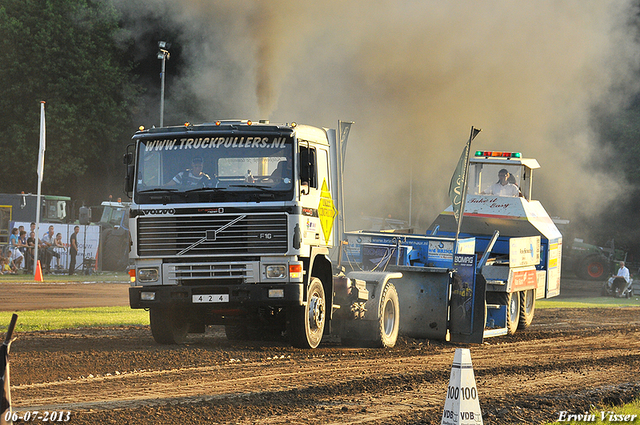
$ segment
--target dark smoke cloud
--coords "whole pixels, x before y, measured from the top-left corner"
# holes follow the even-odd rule
[[[191,1],[146,0],[144,4],[122,0],[121,9],[126,13],[161,13],[180,29],[186,68],[168,91],[167,108],[187,97],[205,119],[244,118],[334,126],[338,119],[355,120],[347,156],[348,219],[364,214],[408,219],[411,207],[412,223],[425,228],[447,204],[448,183],[471,125],[484,129],[474,143],[475,148],[519,151],[528,157],[536,157],[543,168],[537,172],[534,193],[552,215],[593,214],[624,193],[624,183],[611,177],[618,174],[598,171],[609,155],[599,145],[590,123],[593,108],[614,110],[624,105],[627,96],[637,91],[638,49],[636,28],[629,22],[637,13],[635,2],[591,0],[516,2],[505,1],[453,2],[415,0],[371,1],[250,0],[218,1]]]

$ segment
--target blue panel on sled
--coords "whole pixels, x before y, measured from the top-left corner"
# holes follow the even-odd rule
[[[484,332],[484,337],[498,336],[507,334],[507,305],[487,305],[487,311],[486,326]]]

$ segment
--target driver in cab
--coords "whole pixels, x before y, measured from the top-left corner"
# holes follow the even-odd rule
[[[518,187],[514,184],[509,182],[510,173],[505,169],[501,169],[498,173],[499,180],[489,188],[482,193],[487,194],[499,196],[514,197],[519,196],[519,191]]]
[[[203,172],[203,159],[200,157],[194,157],[192,160],[190,169],[178,173],[166,186],[183,186],[188,188],[205,187],[211,187],[211,179],[207,174]]]

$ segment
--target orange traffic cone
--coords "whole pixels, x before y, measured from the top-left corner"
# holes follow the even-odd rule
[[[44,282],[43,277],[42,269],[41,267],[40,260],[38,260],[37,263],[37,265],[35,273],[35,281],[38,282]]]

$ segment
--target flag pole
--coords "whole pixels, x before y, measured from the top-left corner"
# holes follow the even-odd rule
[[[456,209],[455,200],[452,198],[454,213],[454,217],[457,222],[457,227],[453,249],[452,256],[456,254],[459,237],[464,211],[466,201],[467,183],[470,159],[471,144],[477,135],[481,130],[472,126],[469,139],[463,151],[463,153],[459,161],[457,172],[452,179],[452,184],[456,178],[458,184],[457,189],[455,192],[460,195],[459,207],[458,214],[456,214]],[[463,169],[459,170],[461,163],[464,164]],[[451,188],[450,190],[450,197],[451,195]],[[458,175],[459,172],[462,175]]]
[[[38,252],[39,244],[39,230],[41,207],[41,188],[44,170],[44,163],[46,146],[45,113],[45,101],[40,102],[41,107],[40,130],[39,152],[37,170],[38,179],[37,194],[36,223],[35,248],[34,252],[33,267],[34,279],[35,279],[37,271]]]

